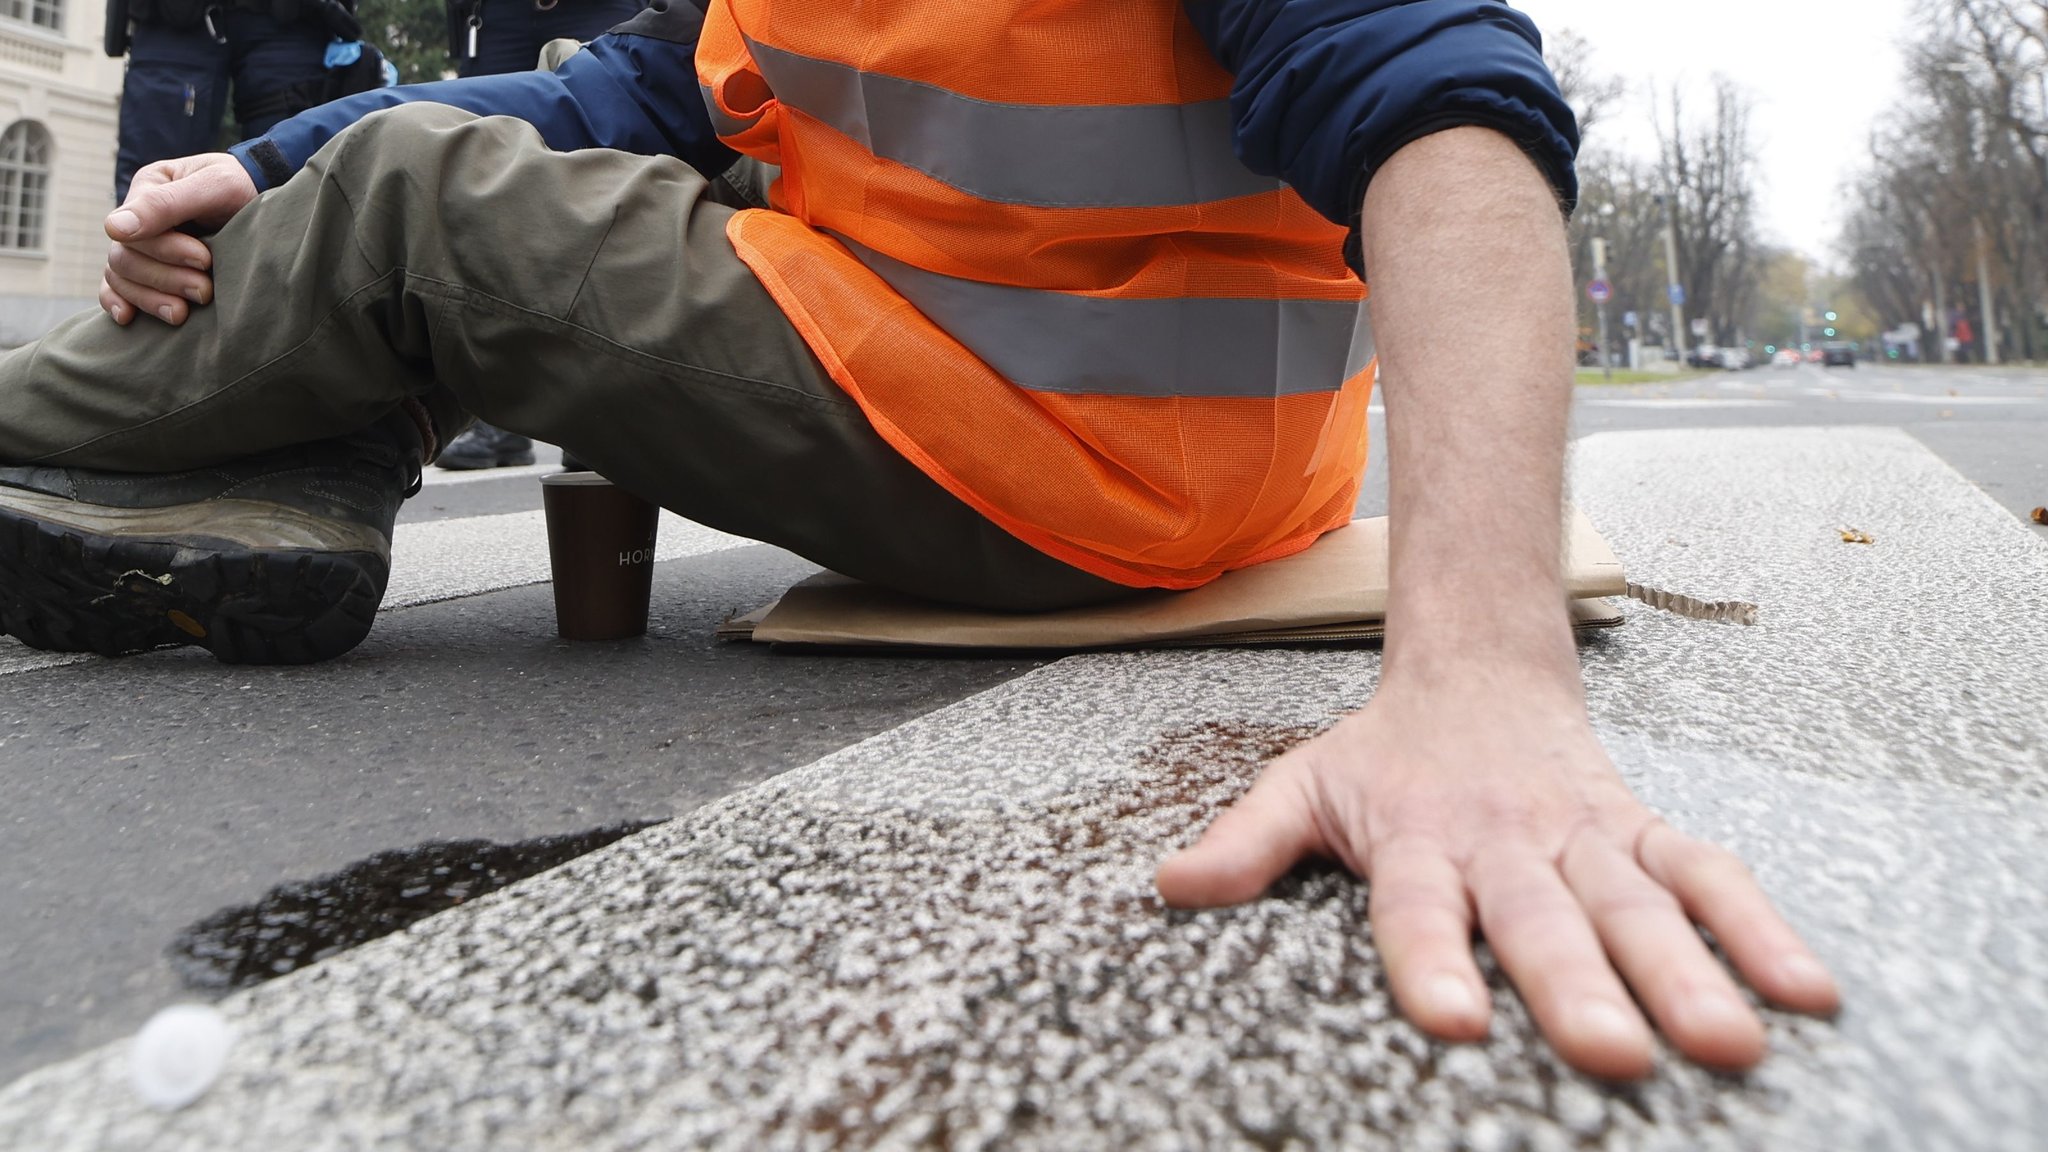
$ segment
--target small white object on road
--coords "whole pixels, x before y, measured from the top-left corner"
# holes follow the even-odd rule
[[[137,1093],[146,1104],[159,1111],[173,1112],[193,1102],[206,1092],[220,1075],[233,1041],[233,1030],[223,1015],[212,1006],[188,1003],[167,1007],[151,1018],[137,1034],[130,1051],[130,1078]]]

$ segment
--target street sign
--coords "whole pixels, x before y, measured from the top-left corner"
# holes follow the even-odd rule
[[[1589,298],[1596,303],[1606,303],[1612,298],[1612,289],[1610,283],[1603,279],[1593,279],[1588,285],[1586,290]]]
[[[1668,291],[1669,300],[1672,305],[1682,307],[1686,301],[1686,295],[1682,285],[1673,283],[1669,286]]]
[[[1638,327],[1639,319],[1638,313],[1634,311],[1628,311],[1624,313],[1622,321],[1624,328],[1634,328]]]

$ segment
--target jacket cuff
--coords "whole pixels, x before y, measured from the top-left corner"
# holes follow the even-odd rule
[[[288,181],[295,171],[275,142],[267,136],[230,146],[229,152],[241,163],[259,192],[278,186]]]

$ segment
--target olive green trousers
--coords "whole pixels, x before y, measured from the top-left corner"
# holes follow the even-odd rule
[[[930,598],[1002,610],[1040,610],[1105,601],[1130,591],[1053,559],[1018,541],[940,487],[886,444],[829,376],[725,238],[727,219],[754,194],[747,167],[710,183],[680,160],[604,150],[551,152],[527,123],[419,103],[375,113],[336,137],[289,182],[257,198],[213,238],[215,299],[176,329],[144,316],[125,329],[97,311],[71,318],[40,341],[0,356],[0,459],[134,472],[178,471],[358,430],[412,398],[429,409],[443,443],[474,418],[560,445],[616,483],[703,524],[787,548],[838,572]]]

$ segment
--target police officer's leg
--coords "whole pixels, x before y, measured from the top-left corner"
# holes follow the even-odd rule
[[[983,520],[888,447],[835,385],[725,238],[732,209],[708,201],[705,181],[680,161],[602,150],[551,152],[528,124],[413,104],[375,115],[337,137],[291,183],[254,201],[215,239],[217,300],[176,330],[146,320],[127,330],[96,314],[70,320],[45,340],[0,358],[0,459],[164,472],[324,438],[370,425],[411,395],[424,397],[444,430],[470,414],[566,446],[611,479],[698,521],[789,548],[845,573],[932,597],[1005,608],[1040,608],[1110,599],[1124,590],[1043,556]]]
[[[230,7],[218,17],[229,42],[234,83],[234,106],[238,130],[243,140],[259,137],[288,117],[320,103],[328,72],[325,62],[326,47],[333,36],[314,19],[277,20],[268,9]]]
[[[119,106],[115,201],[124,201],[135,172],[149,163],[215,150],[228,92],[228,50],[204,28],[175,29],[159,24],[138,24],[134,29]]]

